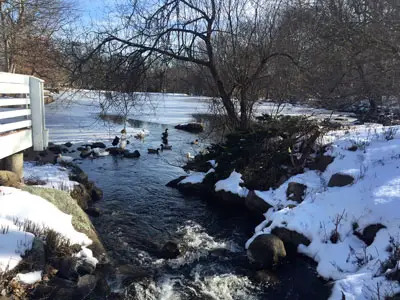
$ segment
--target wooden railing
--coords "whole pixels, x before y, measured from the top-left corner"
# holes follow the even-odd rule
[[[48,131],[45,127],[43,80],[30,76],[0,72],[0,159],[34,146],[33,147],[35,151],[42,151],[48,146]]]

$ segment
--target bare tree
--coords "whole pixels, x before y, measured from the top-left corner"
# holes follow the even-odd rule
[[[60,0],[0,0],[0,30],[1,34],[0,53],[3,63],[3,70],[7,72],[17,72],[28,73],[35,75],[40,66],[51,60],[49,53],[55,53],[55,49],[54,44],[51,39],[61,28],[69,23],[74,15],[74,7],[72,1]]]
[[[294,60],[289,54],[281,52],[276,46],[277,30],[283,6],[283,0],[266,1],[262,0],[164,0],[154,1],[152,5],[145,1],[137,0],[133,5],[131,1],[122,7],[120,19],[122,23],[101,32],[103,45],[109,43],[118,43],[116,49],[122,52],[139,50],[147,56],[157,55],[197,65],[207,70],[220,99],[231,126],[247,129],[250,123],[253,112],[253,106],[259,98],[265,96],[267,88],[262,79],[268,74],[268,68],[270,61],[277,57],[284,57],[290,60]]]

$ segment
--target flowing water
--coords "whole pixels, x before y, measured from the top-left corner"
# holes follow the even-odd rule
[[[142,142],[130,137],[129,150],[138,149],[142,155],[139,159],[130,159],[107,157],[79,161],[80,165],[104,192],[104,199],[96,204],[102,210],[102,215],[92,220],[108,251],[115,272],[109,279],[114,291],[122,293],[126,299],[326,299],[329,295],[329,288],[325,282],[318,278],[313,265],[309,259],[301,258],[286,263],[274,272],[261,274],[252,269],[247,260],[244,244],[251,235],[259,220],[243,211],[232,210],[219,206],[211,200],[194,197],[184,196],[174,189],[164,186],[168,182],[186,173],[179,167],[185,162],[185,153],[190,152],[194,154],[205,145],[193,146],[189,144],[198,136],[175,130],[171,124],[178,123],[177,118],[187,122],[191,117],[191,111],[186,108],[183,115],[181,108],[203,105],[198,99],[182,97],[182,100],[172,96],[164,112],[169,116],[150,122],[134,120],[129,121],[128,135],[144,129],[150,133]],[[74,135],[77,129],[77,124],[90,123],[95,120],[96,110],[73,103],[70,109],[73,115],[67,118],[65,110],[60,110],[54,105],[47,108],[47,116],[48,128],[54,129],[52,139],[58,142],[72,140],[83,142],[87,140],[110,141],[121,128],[118,124],[106,122],[80,130],[78,135]],[[157,155],[146,154],[148,147],[157,148],[161,142],[161,134],[167,127],[169,131],[169,143],[173,146],[173,151],[165,151]],[[162,259],[160,253],[161,246],[170,241],[176,242],[182,252],[176,259]]]

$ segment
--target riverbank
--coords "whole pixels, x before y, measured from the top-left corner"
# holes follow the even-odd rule
[[[40,299],[44,298],[57,299],[82,299],[93,293],[99,292],[103,293],[104,280],[98,271],[98,266],[107,262],[106,252],[91,221],[83,210],[80,198],[75,195],[76,188],[84,185],[69,178],[87,179],[83,172],[72,166],[68,168],[51,164],[39,165],[29,162],[25,162],[25,174],[26,184],[11,180],[3,181],[0,190],[1,222],[3,246],[1,250],[1,295],[13,299]],[[12,175],[7,178],[12,179]]]
[[[209,148],[210,154],[198,156],[186,166],[195,171],[190,175],[170,183],[183,192],[207,195],[210,201],[217,201],[229,207],[236,206],[240,209],[246,208],[266,220],[256,227],[253,237],[247,241],[246,246],[249,259],[256,268],[262,270],[276,268],[289,257],[297,256],[299,252],[317,261],[317,272],[327,280],[332,280],[333,286],[331,299],[363,299],[391,297],[400,291],[398,279],[399,248],[398,233],[400,216],[397,209],[400,191],[398,186],[399,150],[400,139],[397,126],[366,125],[349,127],[342,130],[328,131],[313,141],[313,131],[308,127],[306,135],[302,135],[301,130],[295,130],[301,138],[294,145],[288,128],[278,131],[259,134],[240,134],[228,136],[225,143]],[[269,130],[274,131],[274,126],[268,125]],[[301,159],[306,152],[307,158]],[[312,146],[310,152],[307,145]]]

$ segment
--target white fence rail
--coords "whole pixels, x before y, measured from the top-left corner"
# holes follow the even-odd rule
[[[34,146],[33,147],[35,151],[42,151],[48,146],[48,131],[45,127],[43,80],[30,76],[0,72],[0,159]]]

